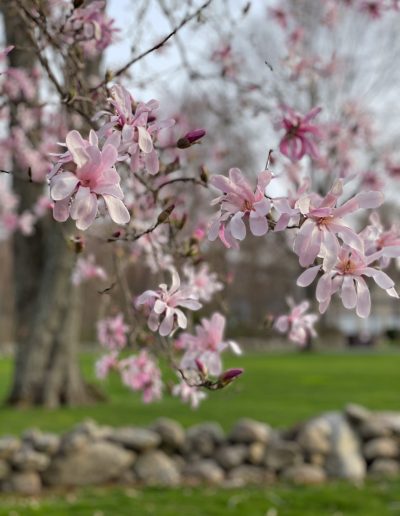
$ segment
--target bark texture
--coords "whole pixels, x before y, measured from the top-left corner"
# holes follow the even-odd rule
[[[14,264],[16,316],[16,352],[14,374],[8,402],[15,405],[26,406],[37,404],[52,407],[87,403],[99,398],[96,391],[86,384],[80,372],[78,358],[79,324],[79,291],[73,288],[70,279],[76,256],[68,245],[69,225],[56,223],[50,216],[42,219],[37,226],[34,235],[27,237],[17,234],[14,239]],[[31,44],[24,25],[18,15],[18,8],[13,1],[3,0],[1,6],[5,23],[7,43],[16,47],[9,55],[10,66],[26,69],[29,75],[36,63],[34,53],[30,50]],[[30,182],[28,170],[22,170],[14,158],[13,169],[14,189],[20,200],[20,210],[30,209],[43,190],[43,185]],[[10,130],[18,123],[16,116],[18,105],[27,101],[22,98],[10,106]],[[33,142],[39,137],[40,121],[30,137]]]

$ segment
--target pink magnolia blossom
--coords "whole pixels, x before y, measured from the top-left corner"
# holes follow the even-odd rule
[[[272,178],[272,173],[266,170],[259,174],[255,193],[238,168],[232,168],[229,172],[229,180],[227,177],[220,175],[213,176],[210,180],[210,184],[221,191],[222,195],[213,200],[212,204],[219,204],[220,210],[209,226],[208,237],[212,241],[219,237],[226,247],[238,247],[236,240],[242,241],[246,235],[246,226],[244,220],[248,220],[251,233],[256,236],[261,236],[266,234],[269,228],[268,224],[267,215],[270,212],[271,206],[270,200],[264,196],[266,187],[270,182]]]
[[[364,246],[367,254],[371,254],[377,251],[383,251],[383,256],[380,256],[379,263],[382,268],[386,268],[390,265],[391,258],[400,257],[400,225],[398,224],[394,224],[386,231],[377,212],[371,213],[370,220],[371,224],[366,227],[360,234],[360,235],[364,242]],[[384,256],[388,249],[391,256]],[[399,252],[396,256],[396,251],[397,249]]]
[[[34,226],[37,220],[34,214],[27,210],[23,211],[18,218],[17,226],[23,235],[28,236],[32,235],[34,232]]]
[[[299,187],[295,193],[290,193],[287,197],[273,198],[273,205],[278,214],[274,231],[278,232],[286,229],[290,225],[296,226],[299,224],[301,213],[297,205],[298,200],[304,196],[309,189],[311,181],[305,180]]]
[[[34,233],[34,228],[37,218],[34,214],[27,210],[19,214],[18,211],[19,199],[12,191],[9,184],[5,181],[0,181],[0,241],[5,240],[16,231],[20,231],[23,235],[28,236]]]
[[[113,42],[115,33],[120,29],[113,28],[114,20],[109,18],[105,12],[105,2],[96,0],[87,4],[86,6],[73,9],[72,15],[68,17],[67,22],[64,26],[61,35],[69,44],[76,43],[81,45],[86,55],[92,57],[101,52]]]
[[[348,309],[356,309],[357,316],[364,318],[369,316],[371,305],[370,295],[367,284],[362,276],[372,277],[377,285],[383,289],[392,297],[398,297],[393,280],[384,272],[371,266],[371,264],[384,255],[389,256],[398,255],[399,249],[387,248],[368,256],[344,244],[339,250],[337,260],[333,268],[323,270],[323,274],[318,281],[316,291],[316,297],[319,303],[319,309],[322,314],[326,311],[331,301],[331,296],[339,290],[344,307]],[[319,265],[308,269],[299,276],[297,282],[298,286],[306,287],[312,283],[321,269]]]
[[[27,71],[22,68],[9,67],[4,74],[5,76],[5,80],[2,85],[2,93],[6,94],[11,100],[17,100],[22,98],[27,100],[31,100],[35,97],[37,90],[37,74],[29,75]]]
[[[127,153],[130,157],[130,167],[132,172],[136,172],[143,167],[152,175],[157,174],[159,170],[159,161],[156,149],[154,147],[154,142],[159,131],[171,127],[175,123],[173,119],[158,121],[157,120],[154,112],[159,108],[159,102],[153,99],[146,103],[141,103],[135,104],[133,99],[128,91],[120,85],[114,85],[111,89],[111,97],[110,102],[115,111],[115,115],[111,115],[110,121],[103,126],[100,133],[105,134],[111,130],[116,129],[121,132],[121,140],[120,153]],[[104,112],[100,112],[99,115],[104,114]]]
[[[176,269],[171,269],[172,279],[172,283],[170,288],[165,284],[160,284],[158,291],[148,290],[141,294],[136,301],[137,306],[146,304],[150,306],[151,310],[148,320],[148,327],[153,331],[159,331],[160,335],[167,336],[177,327],[184,329],[187,327],[187,318],[181,308],[185,308],[191,310],[198,310],[202,306],[190,287],[181,287],[180,279]]]
[[[197,268],[187,264],[184,266],[183,271],[187,279],[187,283],[190,288],[192,288],[194,295],[201,301],[210,302],[214,294],[222,290],[224,285],[220,282],[219,283],[217,273],[209,271],[209,264],[203,263]]]
[[[127,343],[127,334],[129,330],[129,326],[125,324],[123,315],[121,313],[113,317],[102,319],[97,322],[97,338],[101,345],[112,351],[123,349]]]
[[[309,310],[310,304],[308,301],[304,301],[297,305],[295,305],[292,299],[288,299],[288,303],[291,309],[289,315],[282,315],[277,318],[274,323],[274,328],[282,333],[287,333],[289,340],[301,346],[305,346],[310,338],[317,336],[314,326],[319,318],[318,314],[308,313],[310,314],[305,313]]]
[[[318,115],[322,108],[314,108],[304,116],[288,107],[284,107],[284,115],[280,125],[286,132],[282,139],[279,146],[280,152],[293,161],[298,161],[306,154],[310,155],[312,158],[316,159],[320,156],[315,141],[322,137],[322,131],[320,127],[310,122]]]
[[[184,403],[189,403],[193,409],[197,409],[201,401],[207,397],[207,394],[203,391],[199,387],[191,386],[185,381],[181,381],[180,383],[173,386],[172,391],[173,395],[181,398]]]
[[[96,373],[96,377],[102,380],[105,379],[112,370],[119,370],[118,353],[114,351],[110,353],[105,355],[104,355],[96,362],[95,367]]]
[[[52,210],[53,205],[51,201],[48,196],[49,195],[43,195],[38,198],[33,207],[33,213],[34,213],[36,217],[40,218],[44,216],[51,210]]]
[[[99,279],[105,281],[108,277],[106,271],[100,266],[95,263],[95,256],[92,254],[87,257],[79,257],[73,270],[71,279],[74,285],[79,285],[85,281],[93,279]]]
[[[296,203],[305,220],[297,234],[294,243],[294,251],[299,257],[300,265],[306,267],[312,264],[317,256],[323,256],[325,268],[329,269],[336,261],[339,249],[338,234],[344,243],[352,247],[361,253],[364,251],[362,239],[343,221],[342,217],[361,209],[377,208],[383,201],[383,194],[377,191],[365,192],[360,192],[338,207],[338,200],[343,192],[343,181],[338,180],[324,198],[312,193],[304,196]]]
[[[163,386],[161,378],[161,372],[154,359],[150,357],[146,350],[142,350],[137,356],[131,356],[125,359],[120,362],[122,380],[125,385],[135,391],[143,391],[143,402],[146,403],[161,399]]]
[[[198,368],[198,362],[204,365],[208,373],[214,376],[219,376],[222,371],[221,353],[229,348],[236,354],[242,354],[241,350],[239,346],[236,342],[230,340],[226,341],[223,340],[226,321],[225,317],[218,313],[214,313],[210,319],[201,319],[201,325],[195,326],[196,335],[186,334],[181,335],[179,340],[186,350],[181,360],[180,366],[182,370]]]
[[[115,164],[118,158],[117,148],[119,139],[119,135],[112,135],[105,142],[101,151],[98,146],[98,138],[95,132],[91,130],[88,141],[83,139],[78,131],[74,130],[67,133],[66,142],[68,152],[61,156],[57,165],[50,178],[50,193],[54,202],[53,215],[56,220],[60,222],[67,220],[69,216],[76,221],[77,229],[85,230],[93,223],[98,211],[98,198],[103,199],[113,221],[119,224],[127,224],[130,219],[129,213],[122,201],[123,193],[120,184],[120,177],[115,168]]]

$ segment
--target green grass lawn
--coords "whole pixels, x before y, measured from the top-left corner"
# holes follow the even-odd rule
[[[160,416],[176,418],[186,426],[206,420],[217,420],[227,429],[239,418],[245,416],[252,417],[278,427],[287,426],[326,410],[341,409],[348,402],[361,403],[373,409],[400,409],[400,354],[353,353],[349,354],[259,354],[232,358],[228,366],[244,366],[245,374],[231,386],[223,390],[209,393],[209,399],[204,402],[196,412],[176,399],[168,396],[161,402],[144,406],[138,394],[131,392],[122,386],[118,378],[113,378],[102,385],[109,396],[109,401],[98,405],[49,411],[40,409],[17,410],[0,406],[0,435],[20,432],[29,427],[39,427],[45,430],[63,432],[76,422],[88,417],[105,424],[118,425],[134,424],[147,425]],[[9,359],[0,358],[0,399],[5,397],[10,378],[11,364]],[[93,378],[94,356],[84,355],[82,362],[87,376]]]
[[[231,359],[229,366],[243,366],[246,372],[241,379],[225,390],[210,393],[209,399],[195,412],[178,400],[167,397],[163,402],[147,406],[142,404],[139,397],[122,386],[116,377],[103,384],[109,396],[109,402],[94,406],[50,411],[40,409],[16,410],[6,407],[0,407],[0,434],[17,434],[29,427],[39,427],[45,430],[64,431],[88,416],[104,424],[119,425],[132,424],[147,425],[161,415],[178,419],[186,426],[207,420],[217,420],[227,429],[240,417],[246,416],[267,422],[276,427],[288,426],[326,410],[341,409],[348,402],[361,403],[373,409],[387,409],[400,410],[400,353],[350,353],[346,354],[256,354]],[[109,516],[158,514],[162,516],[198,516],[243,515],[247,516],[316,515],[400,515],[400,479],[395,481],[369,482],[363,488],[341,483],[331,483],[320,487],[296,488],[283,485],[272,486],[264,489],[224,490],[196,489],[166,490],[148,489],[142,490],[114,488],[90,489],[56,494],[51,492],[42,498],[28,499],[5,496],[0,497],[0,515],[85,515]],[[0,397],[4,397],[10,380],[11,364],[9,359],[0,358]],[[82,362],[86,375],[93,379],[93,356],[84,355]]]
[[[0,497],[0,516],[31,516],[35,515],[48,516],[138,516],[152,515],[167,516],[349,516],[383,516],[400,514],[400,481],[368,482],[363,488],[341,483],[332,483],[324,486],[306,487],[292,487],[281,485],[272,486],[265,489],[249,488],[240,490],[192,489],[162,489],[148,488],[144,490],[114,488],[88,489],[60,494],[51,494],[41,498],[17,498],[10,496]]]

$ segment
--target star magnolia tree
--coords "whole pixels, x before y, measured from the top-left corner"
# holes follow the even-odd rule
[[[145,403],[160,399],[167,391],[158,362],[164,359],[176,373],[176,382],[169,392],[196,407],[212,390],[224,388],[244,372],[241,368],[223,370],[222,353],[241,354],[241,346],[225,337],[226,317],[217,310],[208,317],[197,316],[224,288],[224,283],[205,261],[204,248],[211,245],[238,250],[246,238],[268,239],[271,234],[285,232],[289,252],[296,254],[302,271],[296,285],[306,287],[315,282],[320,314],[327,310],[333,296],[340,298],[345,308],[364,318],[371,312],[370,286],[373,281],[391,297],[398,297],[394,282],[384,270],[400,255],[400,233],[398,227],[384,228],[375,212],[371,212],[371,223],[360,230],[355,215],[377,209],[385,202],[382,190],[362,180],[363,190],[355,193],[351,186],[361,179],[350,170],[362,141],[366,143],[367,124],[356,111],[348,107],[346,124],[328,122],[323,117],[325,106],[313,105],[302,112],[289,105],[290,98],[277,101],[267,114],[274,121],[276,148],[260,137],[256,145],[269,157],[263,170],[240,170],[237,166],[213,175],[203,165],[193,174],[192,158],[200,143],[206,152],[218,144],[218,132],[160,115],[166,107],[154,99],[138,101],[139,92],[124,86],[123,75],[130,66],[162,46],[163,42],[150,48],[113,73],[95,77],[89,86],[83,81],[83,64],[103,51],[117,36],[113,21],[105,15],[103,2],[49,2],[46,8],[29,6],[22,0],[14,5],[37,54],[39,68],[32,74],[23,67],[5,66],[5,60],[24,51],[11,46],[3,50],[2,92],[8,103],[3,112],[10,122],[10,137],[2,143],[10,158],[4,160],[4,172],[14,176],[21,197],[15,194],[6,180],[1,186],[0,226],[3,237],[17,232],[34,237],[50,211],[54,220],[48,231],[60,232],[60,241],[68,245],[68,282],[61,282],[56,293],[47,278],[51,300],[88,280],[97,282],[101,316],[97,323],[98,340],[106,352],[96,363],[97,376],[104,379],[112,372],[119,374],[124,385],[141,393]],[[290,10],[275,8],[268,14],[284,31],[290,51],[282,66],[289,68],[294,85],[312,71],[314,84],[319,62],[305,59],[300,64],[294,50],[301,50],[304,35]],[[290,314],[274,317],[274,328],[302,347],[316,334],[314,326],[319,316],[307,312],[311,303],[290,301]],[[67,110],[62,114],[52,111],[41,113],[41,125],[36,127],[35,113],[45,110],[37,97],[37,85],[46,79]],[[234,52],[228,44],[212,53],[212,65],[221,67],[224,80],[240,83]],[[396,6],[394,2],[359,2],[341,7],[371,18],[371,24]],[[139,292],[128,276],[130,266],[139,262],[152,272],[146,291]],[[49,52],[60,51],[71,77],[61,84],[41,43],[49,45]],[[97,253],[112,249],[114,266],[107,270],[100,265],[90,242],[95,242]],[[209,0],[185,17],[178,28],[208,14]],[[209,200],[206,211],[190,210],[193,189]],[[49,186],[27,206],[26,188],[45,182]],[[328,2],[323,14],[327,28],[333,25],[337,10],[334,2]],[[318,169],[325,171],[325,191],[314,180]],[[46,329],[47,349],[61,344],[52,341],[55,331]],[[48,259],[56,264],[57,249],[50,247]],[[58,133],[62,148],[56,151]],[[42,317],[51,315],[42,307]],[[324,68],[326,82],[331,73]],[[356,132],[347,127],[356,124]],[[79,81],[74,83],[74,69]]]

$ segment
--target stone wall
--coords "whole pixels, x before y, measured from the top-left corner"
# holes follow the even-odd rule
[[[219,424],[210,422],[200,424],[185,430],[177,421],[161,418],[148,428],[131,427],[113,428],[86,421],[61,436],[29,429],[20,437],[0,437],[0,491],[36,494],[46,487],[69,487],[106,484],[171,486],[208,484],[225,487],[238,487],[248,485],[267,485],[279,480],[300,484],[320,484],[331,478],[339,478],[360,481],[367,475],[380,476],[394,476],[400,472],[400,413],[386,412],[371,412],[360,406],[348,405],[343,412],[327,412],[288,430],[274,430],[268,424],[248,419],[240,419],[226,435]]]

